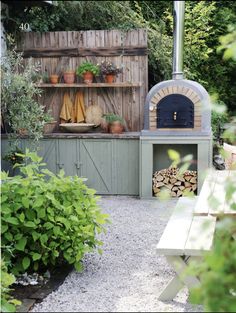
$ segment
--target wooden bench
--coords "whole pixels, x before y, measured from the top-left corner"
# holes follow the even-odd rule
[[[197,277],[182,275],[191,260],[201,258],[203,252],[210,250],[212,246],[216,222],[216,217],[210,216],[194,216],[193,211],[198,197],[190,198],[181,197],[178,201],[173,213],[170,218],[157,246],[157,252],[165,256],[169,264],[172,266],[176,273],[174,277],[160,294],[159,299],[163,301],[171,300],[176,296],[180,289],[185,285],[190,288],[199,284],[199,281]]]
[[[204,181],[203,185],[193,212],[194,215],[210,215],[218,217],[219,216],[225,216],[236,217],[236,210],[229,208],[228,202],[226,199],[226,192],[225,187],[227,180],[233,178],[235,179],[236,175],[236,171],[231,170],[233,171],[227,170],[222,171],[210,170]],[[209,197],[214,196],[217,200],[217,205],[213,206],[209,206]],[[231,194],[232,201],[236,203],[236,193]]]

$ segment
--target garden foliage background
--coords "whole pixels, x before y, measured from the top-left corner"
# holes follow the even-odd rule
[[[172,65],[173,7],[173,1],[53,1],[55,5],[47,7],[34,7],[30,8],[10,7],[8,11],[2,12],[5,29],[8,34],[12,33],[16,38],[20,32],[20,24],[29,23],[31,31],[64,31],[111,29],[115,28],[127,30],[134,28],[147,28],[149,44],[149,87],[161,81],[171,78]],[[236,2],[224,0],[216,1],[186,1],[185,18],[184,70],[186,78],[196,80],[206,88],[210,94],[218,93],[218,101],[225,103],[231,116],[236,114],[236,81],[235,60],[225,61],[222,57],[222,51],[216,51],[219,44],[219,36],[227,34],[229,25],[235,24],[236,18]]]

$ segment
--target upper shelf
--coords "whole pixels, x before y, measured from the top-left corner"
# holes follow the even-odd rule
[[[36,84],[37,87],[48,88],[63,88],[67,87],[84,88],[89,88],[108,87],[140,87],[141,85],[141,83],[135,83],[123,82],[119,82],[117,83],[92,83],[88,84],[82,83],[66,84],[64,83],[52,84],[48,83]]]

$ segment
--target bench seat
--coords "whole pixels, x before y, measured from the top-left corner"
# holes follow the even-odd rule
[[[162,293],[159,298],[162,300],[172,300],[185,283],[189,288],[199,283],[198,279],[194,277],[181,278],[181,277],[187,265],[187,259],[190,263],[190,258],[202,256],[203,253],[211,249],[213,242],[216,223],[216,217],[210,216],[194,216],[193,211],[198,197],[190,198],[181,197],[178,201],[176,206],[159,241],[156,249],[158,254],[164,255],[169,263],[173,266],[177,274]]]

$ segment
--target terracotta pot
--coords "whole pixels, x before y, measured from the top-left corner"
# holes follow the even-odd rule
[[[93,78],[94,76],[92,72],[85,72],[83,75],[84,84],[85,83],[92,83],[93,82]]]
[[[67,71],[69,72],[64,72],[63,74],[64,82],[67,84],[73,84],[75,81],[75,71]]]
[[[102,118],[101,120],[101,124],[100,125],[102,130],[106,133],[108,133],[109,129],[109,127],[107,126],[109,126],[105,119],[106,118]]]
[[[24,128],[20,128],[18,131],[18,132],[21,136],[25,136],[28,135],[28,130]]]
[[[55,74],[51,75],[50,76],[50,83],[53,84],[57,84],[59,80],[59,76]]]
[[[57,122],[58,121],[54,121],[47,123],[44,125],[43,132],[44,134],[51,133],[53,132],[56,126]]]
[[[117,134],[119,134],[123,132],[124,128],[124,126],[118,121],[114,121],[116,122],[112,122],[109,126],[109,129],[110,133]]]
[[[113,74],[109,74],[105,75],[105,82],[107,83],[111,83],[115,82],[116,76]]]

